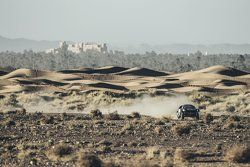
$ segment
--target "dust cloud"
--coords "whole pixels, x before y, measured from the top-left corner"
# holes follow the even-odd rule
[[[183,104],[191,103],[187,96],[183,95],[161,96],[153,96],[145,95],[145,96],[134,98],[136,99],[120,99],[113,103],[112,102],[102,103],[94,104],[96,103],[90,103],[82,110],[73,109],[69,109],[71,104],[67,104],[68,102],[64,103],[62,100],[56,99],[49,101],[43,98],[39,97],[34,97],[25,102],[22,103],[22,106],[29,112],[34,112],[39,111],[37,112],[52,113],[61,113],[65,112],[74,113],[89,113],[93,109],[99,109],[103,114],[111,113],[116,111],[120,114],[130,114],[133,112],[139,112],[140,114],[154,117],[159,118],[164,116],[169,117],[176,118],[176,112],[179,106]],[[75,105],[83,103],[83,100],[76,104],[73,100],[72,105]],[[91,101],[95,101],[96,96],[95,95]],[[104,98],[109,98],[107,97],[101,97]]]
[[[141,98],[134,99],[134,101],[129,104],[125,105],[112,105],[105,108],[100,108],[100,110],[104,113],[108,113],[116,111],[120,114],[129,114],[133,112],[139,112],[140,114],[159,118],[164,116],[173,118],[176,117],[176,110],[177,112],[179,106],[183,104],[191,103],[187,97],[183,95],[177,95],[179,96],[169,97],[164,97],[160,96],[156,97],[145,96]]]

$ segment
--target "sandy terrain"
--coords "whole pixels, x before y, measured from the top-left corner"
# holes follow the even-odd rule
[[[227,67],[217,66],[197,71],[176,74],[163,72],[142,68],[127,68],[110,66],[94,69],[86,68],[58,71],[42,71],[26,69],[20,69],[8,71],[1,68],[0,75],[0,166],[158,166],[249,166],[250,152],[250,95],[249,91],[250,79],[250,73]],[[197,120],[190,118],[183,120],[176,120],[176,112],[179,105],[190,103],[201,109],[201,119]],[[229,150],[235,147],[235,150]]]
[[[189,92],[195,90],[207,92],[214,92],[218,93],[231,92],[248,91],[250,80],[250,73],[231,68],[220,66],[215,66],[202,70],[176,74],[170,74],[163,72],[142,68],[133,68],[129,69],[120,67],[116,67],[110,66],[111,67],[106,67],[94,69],[85,68],[55,72],[47,71],[41,71],[25,69],[19,69],[8,73],[4,71],[0,71],[0,94],[22,92],[50,91],[53,92],[67,92],[70,90],[80,91],[93,90],[105,90],[117,92],[123,91],[124,92],[132,90],[161,89],[177,92]]]

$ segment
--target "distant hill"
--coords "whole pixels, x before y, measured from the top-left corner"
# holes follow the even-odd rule
[[[205,45],[183,44],[176,44],[156,45],[152,45],[146,44],[126,46],[118,45],[113,44],[115,45],[109,45],[109,49],[114,50],[118,50],[123,51],[127,53],[143,53],[147,52],[154,51],[158,53],[164,53],[181,54],[194,53],[198,51],[198,50],[204,53],[208,51],[208,54],[216,54],[220,53],[231,54],[249,54],[250,52],[250,44],[221,44]],[[0,52],[3,51],[10,51],[21,52],[25,50],[42,51],[52,48],[54,48],[58,47],[59,43],[59,41],[48,41],[44,40],[40,41],[27,39],[23,38],[10,39],[5,37],[0,36]]]
[[[59,42],[57,41],[48,41],[42,40],[44,41],[39,41],[27,39],[21,38],[11,39],[0,36],[0,51],[10,51],[21,52],[25,50],[30,50],[30,49],[34,51],[43,51],[47,49],[52,48],[58,47]]]

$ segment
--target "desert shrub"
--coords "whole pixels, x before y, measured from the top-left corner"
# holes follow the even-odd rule
[[[42,122],[45,124],[53,124],[55,119],[53,116],[47,116],[43,118]]]
[[[107,162],[102,166],[105,167],[119,167],[121,166],[117,165],[113,162]]]
[[[120,120],[121,118],[117,111],[110,113],[107,114],[109,115],[106,115],[106,118],[110,120]]]
[[[230,149],[226,152],[225,159],[226,160],[230,162],[239,163],[249,163],[250,161],[250,148],[248,144],[248,146],[244,145],[236,145]]]
[[[234,129],[232,128],[239,129],[243,128],[245,127],[241,125],[240,122],[240,118],[237,116],[236,115],[232,116],[228,117],[228,118],[224,126],[224,128],[225,128]]]
[[[250,109],[244,109],[243,108],[242,113],[247,114],[249,114],[250,113]]]
[[[127,124],[123,126],[122,131],[131,130],[133,129],[133,126],[131,124],[127,123]]]
[[[212,114],[211,113],[207,113],[204,118],[204,122],[209,124],[210,123],[214,120],[214,118]]]
[[[138,146],[138,143],[137,143],[133,141],[131,142],[129,142],[128,145],[130,147],[134,147]]]
[[[182,149],[181,148],[177,148],[174,153],[174,160],[176,163],[181,162],[187,162],[194,158],[194,155],[191,151]]]
[[[140,119],[141,117],[140,113],[138,112],[132,112],[131,115],[132,118],[135,118]]]
[[[25,115],[26,113],[26,109],[22,108],[22,109],[17,110],[17,114],[20,115]]]
[[[30,114],[32,115],[34,119],[41,119],[43,117],[43,113],[41,112],[36,111],[34,114]]]
[[[113,143],[107,140],[100,140],[102,141],[98,142],[98,145],[102,145],[109,146],[113,144]]]
[[[16,114],[14,115],[25,115],[26,113],[26,109],[22,108],[23,109],[10,110],[5,113],[7,114],[12,115]]]
[[[5,96],[4,95],[0,95],[0,100],[5,98]]]
[[[221,151],[222,150],[222,146],[224,146],[220,143],[218,144],[216,144],[215,149],[217,151]]]
[[[227,112],[233,112],[237,109],[235,107],[230,105],[231,106],[227,106],[226,109]]]
[[[160,151],[161,152],[159,147],[149,147],[146,152],[147,156],[147,158],[151,159],[157,157],[161,156],[160,155]]]
[[[18,102],[19,103],[17,99],[17,95],[15,94],[11,94],[8,99],[7,103],[7,105],[16,106],[17,106]]]
[[[154,121],[155,123],[155,125],[165,125],[166,121],[165,123],[165,119],[158,119]]]
[[[60,119],[66,121],[68,121],[72,119],[73,118],[75,118],[75,116],[69,113],[64,112],[60,114]]]
[[[112,150],[110,146],[102,146],[100,149],[101,151],[105,153],[109,153],[113,151]]]
[[[164,115],[166,116],[163,116],[161,120],[162,120],[164,124],[167,122],[169,122],[173,119],[172,116]]]
[[[55,146],[54,147],[52,151],[53,151],[54,155],[60,157],[64,157],[69,155],[73,153],[73,148],[70,146],[66,144],[60,143],[62,144],[59,144]]]
[[[120,131],[119,130],[117,134],[122,135],[126,133],[131,133],[129,132],[135,128],[129,123],[128,123],[124,125]]]
[[[193,96],[193,102],[200,104],[201,103],[209,101],[210,103],[212,100],[213,99],[209,96],[200,94],[196,94],[194,95]]]
[[[239,123],[240,122],[228,121],[224,126],[224,128],[235,129],[242,129],[245,127]]]
[[[173,167],[173,164],[170,162],[165,160],[160,162],[160,163],[156,161],[157,162],[150,160],[145,160],[141,162],[136,164],[135,167]]]
[[[187,124],[184,124],[180,125],[176,125],[171,128],[171,130],[173,133],[178,135],[189,134],[191,130],[191,125]]]
[[[26,113],[26,109],[22,108],[23,109],[12,110],[5,112],[10,115],[14,114],[19,115],[25,115]]]
[[[25,161],[28,161],[30,165],[34,166],[32,165],[36,166],[38,161],[36,158],[37,154],[37,152],[29,150],[21,150],[19,151],[17,156],[20,161],[20,163],[21,165],[19,166],[25,166]]]
[[[7,118],[7,120],[3,122],[3,125],[7,127],[15,126],[16,124],[17,123],[13,120],[9,118],[8,120]]]
[[[236,115],[232,115],[234,116],[230,116],[228,119],[228,121],[237,122],[241,121],[240,120],[240,117]]]
[[[98,109],[94,110],[91,110],[90,113],[93,119],[94,118],[103,118],[102,112]]]
[[[102,161],[96,156],[92,154],[81,153],[78,160],[78,166],[81,167],[102,167],[104,166]]]
[[[163,131],[163,129],[161,127],[157,126],[157,128],[156,126],[154,130],[157,134],[161,134]]]

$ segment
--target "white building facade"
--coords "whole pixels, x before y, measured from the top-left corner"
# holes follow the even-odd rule
[[[59,49],[64,49],[68,51],[70,51],[74,53],[80,53],[85,52],[89,50],[92,50],[104,53],[108,51],[107,49],[107,45],[104,43],[99,44],[95,43],[87,43],[81,42],[73,44],[68,44],[64,41],[65,42],[60,42],[59,47],[60,48],[50,49],[46,50],[47,53],[58,53]]]

